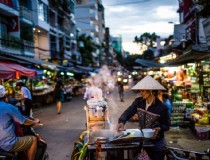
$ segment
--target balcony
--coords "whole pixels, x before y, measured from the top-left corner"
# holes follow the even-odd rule
[[[21,6],[20,7],[20,17],[30,21],[32,22],[33,18],[32,11],[25,7]]]
[[[11,16],[18,16],[19,14],[20,13],[16,10],[18,10],[17,5],[16,5],[10,0],[8,1],[0,1],[0,12],[2,15]]]
[[[29,41],[23,40],[19,38],[12,36],[6,35],[8,36],[3,36],[1,41],[0,42],[0,48],[2,48],[2,50],[7,50],[12,51],[12,50],[18,53],[24,53],[26,56],[26,53],[32,55],[30,54],[34,54],[34,43]]]

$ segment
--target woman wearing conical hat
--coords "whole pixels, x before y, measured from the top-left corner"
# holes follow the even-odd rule
[[[165,145],[164,132],[169,130],[170,126],[170,120],[168,112],[168,108],[158,99],[156,93],[160,90],[165,90],[165,88],[158,82],[151,77],[152,76],[147,75],[132,88],[134,90],[138,90],[140,94],[140,97],[136,98],[130,106],[123,112],[118,121],[117,130],[124,130],[125,123],[133,116],[137,113],[139,118],[139,125],[140,129],[148,128],[152,128],[155,132],[151,140],[151,141],[154,145],[154,147],[152,147],[144,148],[149,156],[151,160],[164,160],[165,155],[164,148],[165,150]]]

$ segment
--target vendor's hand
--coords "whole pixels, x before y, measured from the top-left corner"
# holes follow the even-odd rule
[[[116,127],[117,132],[118,131],[122,131],[125,130],[124,125],[123,123],[119,123]]]
[[[155,130],[154,135],[153,135],[152,139],[156,139],[158,134],[161,129],[160,127],[157,127],[152,129]]]

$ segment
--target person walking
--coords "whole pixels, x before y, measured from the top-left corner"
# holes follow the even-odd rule
[[[62,102],[64,102],[64,96],[63,87],[64,87],[61,80],[58,80],[56,83],[54,92],[54,96],[56,103],[57,110],[57,114],[60,114],[61,112]]]
[[[124,102],[124,87],[123,82],[119,82],[118,85],[118,89],[119,95],[121,102]]]
[[[157,94],[156,96],[158,90],[165,90],[165,89],[161,84],[154,80],[151,76],[147,75],[133,87],[131,88],[134,90],[138,90],[140,94],[140,97],[136,98],[133,102],[122,114],[118,120],[117,130],[124,130],[125,124],[133,115],[137,113],[139,118],[139,127],[142,129],[147,128],[151,128],[156,131],[155,132],[152,139],[151,138],[151,143],[155,146],[153,147],[144,148],[151,160],[164,160],[165,154],[165,145],[164,132],[169,130],[170,128],[170,119],[167,106],[162,103],[157,97]]]

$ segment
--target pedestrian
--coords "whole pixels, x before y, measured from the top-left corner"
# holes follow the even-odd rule
[[[141,97],[136,98],[130,106],[123,112],[118,121],[117,130],[124,130],[125,124],[133,115],[137,113],[139,117],[139,127],[142,129],[147,128],[151,128],[156,131],[155,132],[152,139],[151,138],[151,143],[155,146],[153,147],[146,147],[144,148],[151,160],[164,160],[165,154],[165,145],[164,132],[169,130],[170,126],[170,120],[168,112],[168,108],[160,101],[154,93],[158,93],[153,91],[161,90],[165,90],[165,89],[161,84],[154,80],[151,76],[147,75],[133,87],[131,88],[134,90],[138,90],[140,94]]]
[[[94,98],[98,100],[98,101],[102,101],[104,98],[102,89],[98,86],[100,86],[99,83],[95,77],[90,77],[93,78],[89,81],[90,83],[90,85],[87,89],[86,87],[86,92],[84,94],[84,100],[86,101],[90,99],[90,98]]]
[[[122,81],[118,83],[118,89],[119,95],[121,102],[124,102],[124,86]]]
[[[168,94],[167,93],[163,93],[162,96],[163,103],[168,107],[168,111],[170,117],[171,116],[172,110],[172,105]]]
[[[54,98],[56,102],[57,112],[57,114],[60,114],[61,112],[62,102],[64,102],[64,87],[62,81],[63,80],[58,80],[56,83],[54,91]]]
[[[25,85],[23,82],[17,82],[16,85],[16,89],[20,91],[21,92],[21,96],[20,97],[16,97],[16,99],[22,102],[24,109],[22,109],[23,111],[23,115],[30,117],[32,117],[32,105],[33,107],[32,96],[30,90]]]
[[[14,106],[5,102],[5,98],[6,92],[4,86],[0,85],[0,148],[6,151],[13,152],[17,152],[26,151],[27,153],[28,160],[34,160],[37,150],[37,138],[34,136],[29,136],[17,137],[15,131],[15,126],[14,122],[21,124],[30,126],[39,123],[39,119],[37,119],[31,120],[23,116],[18,109]]]

